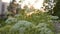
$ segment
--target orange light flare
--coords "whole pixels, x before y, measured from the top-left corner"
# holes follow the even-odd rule
[[[31,16],[33,14],[39,13],[41,11],[42,12],[46,12],[44,9],[46,8],[40,8],[39,11],[32,11],[28,13],[26,13],[26,16]],[[31,6],[28,7],[31,9],[33,9],[34,8],[32,4]]]

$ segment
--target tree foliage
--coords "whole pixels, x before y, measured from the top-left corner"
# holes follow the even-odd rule
[[[15,14],[19,11],[17,11],[18,7],[18,3],[17,5],[16,0],[12,0],[12,2],[10,2],[10,4],[7,9],[9,9],[7,10],[12,13],[9,13],[13,15]]]
[[[60,0],[56,0],[57,2],[53,10],[54,10],[54,14],[53,15],[59,16],[60,19]]]

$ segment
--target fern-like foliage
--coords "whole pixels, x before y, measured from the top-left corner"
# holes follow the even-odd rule
[[[12,24],[17,22],[17,19],[15,18],[10,17],[4,22],[7,24]]]

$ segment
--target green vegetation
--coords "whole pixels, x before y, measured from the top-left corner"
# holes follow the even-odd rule
[[[52,15],[50,15],[47,13],[46,12],[43,12],[39,10],[36,10],[36,9],[29,9],[27,6],[25,6],[25,9],[21,9],[19,10],[19,14],[16,14],[16,15],[13,12],[10,13],[15,15],[14,16],[9,15],[8,18],[6,20],[0,20],[0,34],[55,34],[55,27],[54,27],[54,22],[56,20],[59,18],[57,16],[52,16]],[[9,8],[8,11],[13,11],[13,10],[11,10],[11,7],[13,8],[13,7],[15,7],[15,6],[13,6],[14,5],[12,1],[12,5],[10,4],[8,8]],[[31,12],[34,12],[34,13],[30,14]],[[14,2],[15,0],[13,0]],[[9,14],[10,12],[8,13]],[[11,6],[10,5],[11,5]],[[17,7],[17,6],[16,6]],[[28,10],[27,10],[28,9]]]
[[[33,13],[32,15],[28,16],[24,13],[23,15],[21,14],[15,15],[15,17],[10,17],[4,22],[6,23],[5,26],[0,28],[0,33],[3,34],[5,33],[8,34],[8,33],[11,34],[55,34],[54,29],[55,31],[54,27],[53,22],[51,17],[53,16],[46,14],[48,13],[44,13],[40,11],[36,11],[40,13]],[[2,32],[3,32],[4,33],[2,33]]]

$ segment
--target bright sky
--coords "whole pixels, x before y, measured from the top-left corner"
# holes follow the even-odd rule
[[[34,6],[36,10],[37,9],[40,9],[41,8],[43,4],[42,4],[44,0],[25,0],[22,4],[22,6],[26,5],[30,5],[29,4]],[[8,3],[12,0],[1,0],[4,2],[8,2]],[[20,0],[15,0],[18,2]]]
[[[9,2],[13,0],[3,0],[1,1],[9,3]],[[18,0],[17,0],[15,1],[20,1]]]
[[[8,2],[9,4],[10,0],[1,0],[4,2]]]

